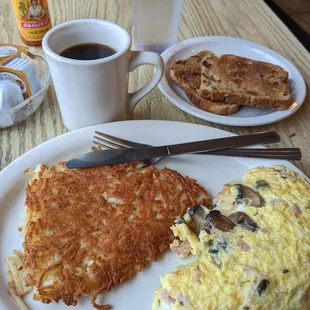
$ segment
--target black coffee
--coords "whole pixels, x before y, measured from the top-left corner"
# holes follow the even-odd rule
[[[104,58],[108,57],[116,53],[116,51],[112,48],[108,46],[102,44],[94,43],[84,43],[86,44],[81,44],[75,45],[66,49],[60,53],[61,56],[72,59],[81,60],[92,60]]]

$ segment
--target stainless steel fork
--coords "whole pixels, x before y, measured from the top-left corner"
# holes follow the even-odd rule
[[[220,150],[197,153],[194,155],[215,155],[230,156],[239,157],[262,158],[274,159],[297,160],[301,160],[301,152],[299,148],[278,148],[274,149],[260,148],[254,148],[250,149],[242,148],[232,149]],[[97,131],[95,131],[93,143],[98,147],[109,149],[131,148],[134,147],[149,147],[153,145],[151,145],[135,142],[110,135]],[[161,160],[161,157],[155,158],[145,161],[146,164],[154,164]]]

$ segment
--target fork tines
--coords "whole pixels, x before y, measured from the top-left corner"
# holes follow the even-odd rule
[[[95,131],[95,134],[93,142],[95,145],[108,149],[130,148],[133,147],[144,147],[147,145],[143,144],[134,142],[123,139],[113,136],[97,131]]]

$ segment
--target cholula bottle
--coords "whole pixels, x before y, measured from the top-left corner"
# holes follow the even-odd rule
[[[25,44],[32,45],[41,45],[43,37],[50,28],[51,30],[51,21],[48,6],[47,0],[12,0],[15,14],[17,21],[21,39]]]

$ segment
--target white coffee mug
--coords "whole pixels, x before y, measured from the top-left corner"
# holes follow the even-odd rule
[[[148,52],[130,51],[131,39],[127,31],[118,25],[104,20],[88,19],[81,19],[67,22],[54,27],[45,35],[42,44],[49,66],[64,124],[71,131],[79,128],[102,123],[126,119],[137,103],[159,83],[164,71],[163,59],[156,53]],[[105,58],[93,60],[78,60],[66,58],[59,55],[63,51],[72,46],[86,43],[97,43],[106,45],[116,50],[115,54]],[[152,80],[142,88],[132,93],[128,93],[128,74],[139,66],[145,64],[155,65],[156,69]]]

